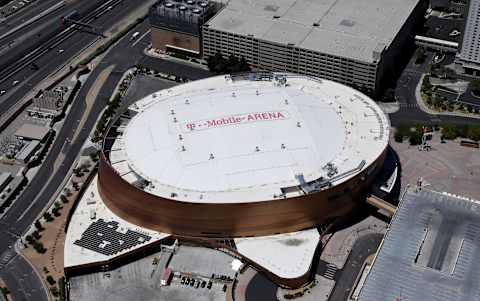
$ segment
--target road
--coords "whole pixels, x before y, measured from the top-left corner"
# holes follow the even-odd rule
[[[439,115],[431,115],[426,113],[419,108],[417,102],[415,95],[415,91],[418,83],[422,75],[427,69],[428,65],[432,58],[432,53],[427,52],[427,58],[423,64],[417,65],[414,63],[415,57],[413,56],[400,77],[395,90],[395,96],[401,108],[395,113],[389,115],[392,126],[397,126],[405,124],[413,124],[417,123],[430,124],[451,123],[470,124],[480,124],[480,119],[453,116]]]
[[[343,269],[337,271],[335,277],[336,283],[331,295],[330,296],[329,301],[343,301],[347,300],[353,286],[363,264],[369,255],[374,254],[378,248],[383,238],[383,234],[366,234],[366,235],[359,237],[354,244]]]
[[[7,93],[0,97],[0,112],[5,112],[13,106],[29,92],[34,87],[51,74],[67,63],[70,58],[79,54],[84,48],[100,38],[99,36],[89,33],[79,31],[75,31],[75,34],[70,38],[60,43],[35,60],[40,69],[36,71],[31,70],[30,65],[20,66],[14,70],[15,74],[9,77],[9,80],[0,83],[0,90],[5,90]],[[113,0],[119,1],[117,6],[113,7],[108,13],[90,22],[99,28],[106,29],[114,25],[121,17],[126,15],[145,0],[131,1]],[[16,86],[12,88],[12,83],[17,80],[21,82]],[[59,24],[57,26],[61,27],[61,23],[56,19],[53,20]],[[0,73],[5,71],[0,68]],[[9,62],[15,64],[14,60]],[[85,4],[85,1],[80,2]]]
[[[93,72],[81,89],[66,118],[63,127],[57,135],[55,142],[38,172],[19,197],[12,205],[0,221],[2,228],[0,235],[0,275],[5,281],[9,287],[15,300],[47,300],[45,295],[36,292],[41,291],[40,281],[33,272],[24,272],[24,279],[11,271],[17,270],[28,269],[28,264],[19,256],[12,257],[11,248],[17,240],[36,219],[61,184],[76,158],[102,110],[124,72],[142,58],[142,50],[146,45],[144,41],[132,48],[128,38],[124,38],[117,44]],[[111,75],[101,89],[98,97],[92,108],[91,114],[87,118],[85,125],[73,140],[73,136],[76,131],[75,125],[77,120],[81,119],[86,107],[85,98],[97,76],[106,68],[114,64],[115,68]],[[145,23],[132,30],[145,32],[149,25]],[[112,18],[118,20],[118,14],[114,14],[106,22],[113,22]],[[123,8],[125,14],[132,7],[126,4]],[[36,79],[41,80],[41,76],[37,75]],[[125,58],[132,58],[126,61]]]

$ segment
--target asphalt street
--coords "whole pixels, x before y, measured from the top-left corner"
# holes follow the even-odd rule
[[[400,109],[396,112],[392,114],[389,114],[392,126],[397,126],[405,124],[413,124],[417,123],[430,124],[449,123],[470,124],[474,123],[476,124],[480,123],[480,119],[453,116],[439,115],[430,115],[421,110],[418,106],[415,94],[416,87],[422,75],[427,69],[428,65],[432,58],[432,53],[427,52],[427,58],[423,64],[417,65],[414,63],[415,57],[413,56],[397,82],[397,86],[395,90],[395,97],[399,103]]]
[[[347,301],[349,295],[363,264],[368,256],[376,252],[383,238],[383,234],[366,234],[366,235],[359,237],[354,244],[343,269],[337,271],[335,276],[336,280],[336,283],[332,293],[330,296],[329,301]]]

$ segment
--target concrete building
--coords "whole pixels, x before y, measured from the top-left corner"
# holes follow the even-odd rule
[[[149,15],[151,27],[151,35],[152,47],[158,50],[166,52],[167,51],[180,52],[189,55],[193,55],[197,56],[201,54],[201,27],[208,18],[214,14],[215,10],[216,4],[207,0],[201,1],[185,0],[187,1],[165,0],[160,0],[150,8]]]
[[[480,288],[477,284],[480,277],[480,211],[480,204],[477,200],[473,200],[445,193],[440,193],[424,189],[420,190],[409,188],[401,200],[396,213],[392,219],[387,233],[379,249],[359,296],[358,301],[410,300],[463,301],[479,300]]]
[[[6,172],[2,172],[1,174],[0,172],[0,193],[4,189],[11,180],[12,178],[11,174]]]
[[[17,139],[31,141],[31,140],[44,141],[50,131],[50,128],[43,126],[33,125],[35,124],[24,123],[14,134]]]
[[[462,66],[465,74],[476,76],[480,76],[480,0],[470,0],[467,17],[461,49],[457,57],[456,62]]]
[[[297,0],[272,1],[268,0],[251,1],[243,0],[232,0],[202,27],[204,56],[211,56],[219,51],[224,55],[244,56],[253,67],[262,70],[292,72],[325,78],[375,93],[379,92],[383,78],[391,78],[398,68],[398,59],[403,50],[402,48],[409,40],[413,41],[411,34],[418,21],[422,19],[428,5],[428,1],[418,0],[336,0],[319,1]]]
[[[428,49],[442,52],[457,53],[461,39],[463,29],[465,25],[465,21],[463,18],[453,19],[442,18],[435,16],[429,16],[424,25],[424,30],[422,33],[415,36],[415,44]]]

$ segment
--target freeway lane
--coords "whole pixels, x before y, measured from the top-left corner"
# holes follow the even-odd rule
[[[73,11],[77,11],[82,16],[93,10],[106,1],[107,0],[98,0],[84,1],[76,0],[73,2],[65,2],[65,5],[54,11],[46,17],[42,18],[6,37],[0,39],[0,55],[0,69],[2,69],[36,49],[40,45],[45,43],[55,35],[59,33],[66,28],[62,23],[60,18],[65,15]]]
[[[69,59],[77,54],[85,47],[92,43],[100,37],[89,33],[77,31],[72,37],[51,50],[35,61],[40,68],[38,71],[33,71],[27,66],[18,70],[15,75],[8,81],[0,84],[0,90],[4,90],[8,92],[0,97],[0,112],[5,112],[21,99],[34,87],[43,80],[50,74],[66,63]],[[117,6],[112,9],[106,14],[91,23],[103,29],[113,26],[121,17],[126,15],[141,3],[146,1],[134,1],[122,2]],[[15,87],[12,87],[12,82],[15,80],[22,82]],[[60,49],[64,52],[59,53]]]

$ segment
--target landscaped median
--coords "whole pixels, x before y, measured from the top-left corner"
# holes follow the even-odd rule
[[[445,112],[454,114],[457,113],[465,116],[480,117],[480,110],[478,106],[468,105],[458,102],[449,101],[446,97],[442,97],[437,94],[438,87],[431,84],[430,80],[431,76],[427,74],[422,77],[420,91],[421,99],[424,105],[429,109],[435,112],[441,113]],[[473,88],[473,82],[472,85]],[[480,88],[480,82],[479,85]]]

